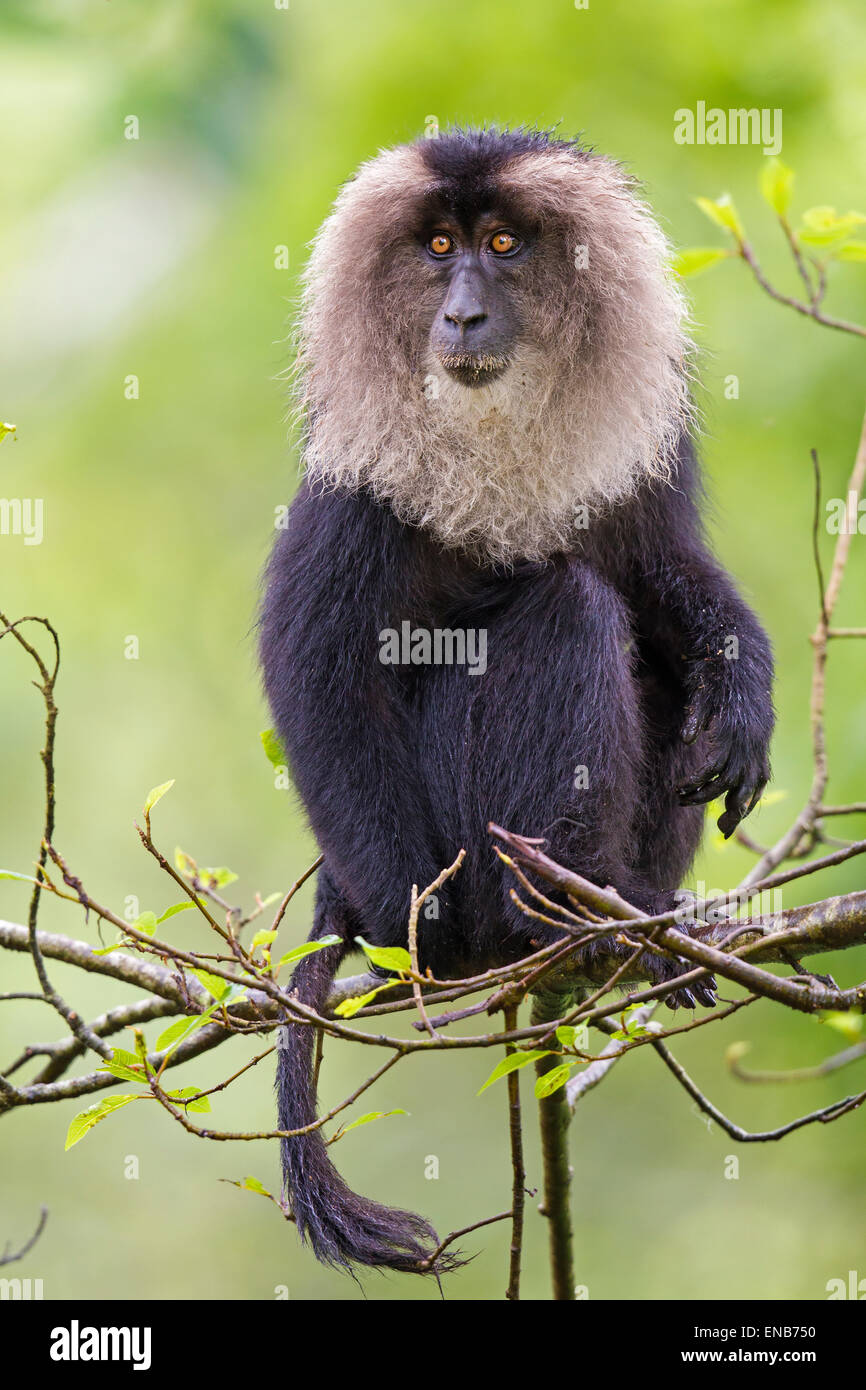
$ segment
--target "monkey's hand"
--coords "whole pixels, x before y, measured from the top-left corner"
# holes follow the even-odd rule
[[[681,739],[691,745],[702,735],[701,751],[706,750],[702,762],[687,782],[678,787],[680,805],[705,804],[725,794],[725,809],[717,823],[726,840],[758,803],[770,776],[768,752],[773,719],[769,694],[733,688],[722,672],[715,681],[705,662],[696,665],[699,674],[693,684],[681,731]]]

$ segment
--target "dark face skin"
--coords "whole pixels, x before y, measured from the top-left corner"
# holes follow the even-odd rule
[[[463,224],[447,214],[436,218],[423,236],[423,252],[428,262],[436,267],[442,285],[442,301],[430,329],[430,347],[451,377],[470,388],[486,385],[507,370],[522,326],[515,306],[514,285],[521,266],[531,253],[528,237],[497,213],[482,213]]]

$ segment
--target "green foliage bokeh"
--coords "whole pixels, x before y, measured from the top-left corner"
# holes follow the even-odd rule
[[[799,204],[862,208],[866,161],[866,27],[855,0],[632,4],[464,0],[458,10],[386,0],[293,0],[286,11],[265,0],[7,0],[0,21],[4,50],[0,143],[4,212],[0,235],[0,415],[19,427],[0,447],[0,493],[45,499],[44,543],[0,537],[3,609],[48,615],[61,634],[58,846],[93,893],[121,912],[129,894],[160,912],[173,898],[131,828],[149,786],[173,777],[177,784],[153,814],[159,842],[236,870],[244,894],[284,889],[316,852],[294,798],[276,790],[258,735],[268,722],[256,674],[254,629],[259,575],[271,540],[274,511],[296,484],[281,377],[292,360],[286,337],[306,246],[342,179],[380,147],[420,135],[428,120],[552,123],[624,161],[638,175],[675,246],[708,244],[714,236],[692,199],[731,192],[771,276],[797,290],[785,248],[759,192],[760,149],[674,143],[674,111],[696,105],[780,108]],[[630,1059],[587,1101],[572,1130],[577,1272],[592,1297],[823,1297],[827,1280],[863,1266],[862,1113],[771,1146],[741,1148],[739,1181],[723,1177],[732,1142],[707,1126],[648,1049]],[[690,284],[701,356],[710,524],[718,549],[768,624],[779,664],[775,786],[786,793],[750,824],[769,843],[792,819],[809,786],[808,689],[817,586],[810,559],[811,447],[819,449],[828,497],[843,494],[862,414],[863,343],[812,325],[763,297],[741,265],[726,261]],[[52,1211],[44,1238],[16,1273],[44,1278],[45,1297],[230,1297],[356,1298],[356,1285],[316,1266],[266,1201],[216,1180],[252,1175],[275,1187],[275,1146],[206,1144],[186,1136],[152,1105],[129,1106],[64,1155],[75,1100],[6,1118],[0,1130],[0,1241],[23,1242],[44,1202]],[[334,1151],[345,1177],[367,1194],[424,1211],[443,1233],[506,1207],[509,1193],[504,1090],[475,1095],[496,1058],[478,1053],[404,1063],[363,1104],[411,1111],[353,1131]],[[839,1044],[815,1022],[765,1007],[685,1040],[678,1055],[720,1105],[746,1126],[764,1128],[857,1088],[853,1072],[796,1089],[742,1087],[724,1070],[724,1044],[748,1036],[756,1067],[805,1066]],[[0,649],[1,866],[29,871],[40,835],[40,708],[23,655],[8,641]],[[831,799],[864,797],[866,688],[859,644],[843,643],[830,654]],[[508,1235],[503,1225],[470,1240],[482,1253],[450,1286],[452,1298],[501,1297]],[[215,1098],[213,1122],[225,1128],[264,1128],[272,1121],[270,1072]],[[60,1035],[44,1004],[4,1005],[0,1017],[3,1062],[28,1042]],[[695,875],[712,887],[728,887],[748,866],[750,856],[709,836]],[[827,307],[851,319],[866,319],[866,271],[849,264],[834,271]],[[128,995],[56,967],[57,982],[87,1016]],[[322,1085],[329,1102],[347,1092],[371,1060],[330,1046]],[[838,623],[863,624],[864,546],[856,541]],[[525,1293],[547,1297],[543,1222],[529,1220]],[[785,905],[862,885],[856,861],[784,898]],[[177,1074],[177,1083],[210,1084],[229,1071],[230,1047]],[[95,941],[95,925],[47,901],[42,924]],[[373,1276],[372,1298],[436,1297],[435,1287]],[[310,889],[293,903],[279,942],[284,951],[307,934]],[[2,989],[31,987],[28,961],[0,961]],[[4,883],[0,914],[22,921],[26,890]],[[539,1182],[530,1086],[526,1090],[530,1182]],[[274,268],[277,246],[289,247],[289,270]],[[128,116],[139,118],[140,139],[123,138]],[[124,1177],[127,1155],[139,1157],[139,1179]],[[722,383],[737,375],[739,399],[726,399]],[[841,961],[837,978],[852,983],[856,963]],[[139,659],[124,659],[128,637],[139,638]],[[438,1180],[424,1179],[429,1155],[438,1157]],[[135,375],[140,397],[127,400],[123,384]]]

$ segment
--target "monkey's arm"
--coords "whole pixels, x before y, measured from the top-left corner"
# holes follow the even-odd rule
[[[772,700],[773,663],[768,637],[728,575],[708,551],[686,477],[683,486],[654,499],[652,514],[641,517],[635,601],[640,617],[683,680],[687,701],[680,735],[687,744],[699,739],[702,756],[698,769],[679,790],[682,804],[703,804],[725,794],[725,809],[717,824],[727,838],[756,805],[770,775],[768,753],[774,720]]]
[[[417,738],[397,668],[381,664],[379,633],[389,625],[404,582],[405,544],[400,526],[392,514],[361,495],[312,494],[304,482],[290,510],[288,524],[277,540],[269,567],[260,642],[266,688],[278,730],[286,746],[294,778],[332,876],[360,922],[359,928],[377,944],[404,940],[412,882],[425,886],[439,873],[426,807],[426,790],[416,764]]]

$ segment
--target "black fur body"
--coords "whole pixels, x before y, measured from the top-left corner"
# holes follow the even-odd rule
[[[312,938],[336,932],[344,943],[303,960],[292,981],[301,1001],[321,1010],[341,961],[359,935],[375,945],[406,945],[411,885],[426,886],[465,848],[464,866],[439,894],[439,919],[419,924],[420,960],[438,978],[453,978],[524,956],[557,934],[521,913],[509,897],[510,882],[490,845],[488,822],[545,842],[548,855],[649,912],[669,909],[699,843],[705,800],[728,794],[722,826],[728,833],[751,807],[767,775],[766,752],[772,725],[770,645],[759,623],[704,543],[697,505],[699,485],[693,447],[684,431],[670,482],[645,481],[629,499],[594,516],[569,550],[538,562],[491,563],[441,544],[423,528],[406,524],[363,488],[352,492],[303,482],[271,557],[261,631],[261,652],[268,698],[323,858]],[[324,1261],[415,1270],[435,1246],[435,1234],[419,1217],[383,1208],[350,1192],[329,1161],[319,1131],[283,1140],[284,1173],[301,1235]],[[463,665],[388,665],[380,661],[381,634],[408,621],[412,629],[485,630],[488,665],[482,675]],[[313,1029],[290,1024],[284,1031],[278,1073],[280,1129],[300,1129],[316,1119],[310,1069]]]

